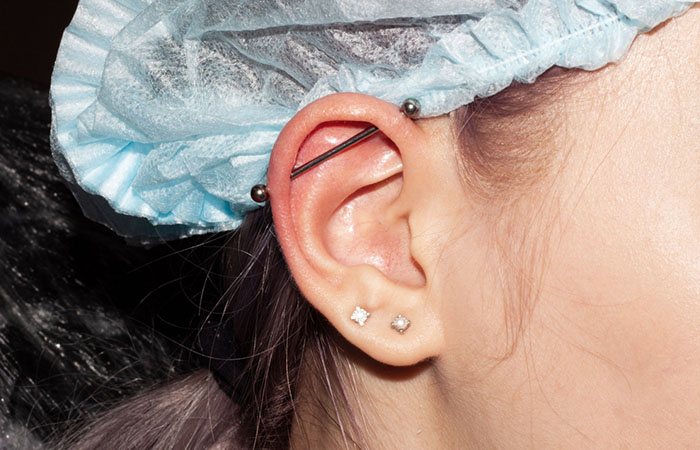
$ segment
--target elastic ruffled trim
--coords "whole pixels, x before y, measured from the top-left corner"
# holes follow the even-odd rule
[[[188,140],[172,142],[148,142],[148,136],[128,131],[129,126],[105,109],[100,99],[105,65],[116,36],[145,11],[151,2],[132,0],[114,1],[96,0],[83,0],[64,36],[55,66],[51,93],[53,109],[53,133],[54,151],[61,152],[62,158],[57,159],[64,173],[70,173],[70,180],[87,192],[104,198],[117,213],[147,218],[154,225],[187,225],[169,229],[177,231],[174,236],[159,236],[165,238],[236,228],[246,212],[256,207],[249,197],[249,188],[244,185],[237,186],[229,181],[240,179],[242,172],[250,185],[264,181],[269,151],[286,116],[270,129],[251,133],[241,130],[235,133],[199,137],[193,136]],[[110,218],[110,226],[120,233],[126,218]],[[110,129],[99,130],[103,115],[110,115]],[[235,153],[242,139],[246,141],[245,156]],[[208,155],[201,151],[201,145],[207,145]],[[131,133],[130,139],[118,138]],[[82,197],[82,201],[91,201],[89,197]],[[189,146],[196,141],[197,147]]]
[[[285,1],[179,0],[81,0],[76,15],[65,33],[54,70],[51,94],[53,109],[53,148],[62,171],[70,181],[88,193],[105,198],[120,219],[101,219],[121,234],[134,234],[124,215],[148,219],[162,239],[237,228],[245,213],[259,206],[249,198],[250,187],[265,180],[270,151],[281,128],[302,106],[334,92],[362,92],[399,105],[407,96],[420,98],[423,117],[441,115],[481,97],[495,94],[515,81],[531,82],[553,65],[594,70],[623,56],[636,35],[688,9],[692,3],[667,0],[533,0],[526,2],[511,0],[441,0],[431,3],[395,0],[359,11],[355,0],[303,0],[284,8]],[[95,200],[91,196],[79,196],[83,203]]]

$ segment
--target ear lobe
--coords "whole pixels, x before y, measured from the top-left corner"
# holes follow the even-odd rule
[[[397,107],[370,97],[354,94],[339,94],[316,101],[300,112],[284,129],[275,145],[268,175],[268,186],[278,238],[294,278],[305,297],[331,322],[346,339],[380,362],[395,365],[409,365],[437,355],[442,344],[442,331],[435,304],[428,300],[425,276],[419,260],[411,254],[410,202],[403,198],[404,152],[421,151],[425,146],[423,132],[415,123],[401,114]],[[377,126],[381,132],[293,180],[289,179],[292,169],[321,154],[371,125]],[[399,314],[411,321],[410,328],[401,333],[390,325]],[[371,314],[362,326],[350,317],[358,306]]]

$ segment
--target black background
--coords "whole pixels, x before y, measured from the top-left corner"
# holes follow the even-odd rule
[[[149,248],[126,245],[122,239],[103,226],[85,219],[53,162],[49,142],[50,109],[47,95],[53,64],[63,31],[73,16],[78,0],[0,0],[0,449],[23,450],[35,447],[95,417],[107,407],[200,366],[197,356],[190,353],[198,328],[201,299],[209,295],[208,281],[216,260],[213,256],[221,246],[221,237],[213,236],[211,248],[207,248],[205,238],[190,238]]]
[[[67,27],[75,11],[78,0],[0,0],[0,72],[33,81],[44,86],[48,86],[55,57],[63,30]]]

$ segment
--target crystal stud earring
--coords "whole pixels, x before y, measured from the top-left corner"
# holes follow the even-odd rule
[[[409,328],[411,323],[409,319],[400,314],[395,317],[391,323],[391,327],[398,332],[402,334]]]
[[[357,306],[352,314],[351,313],[350,319],[356,322],[358,325],[362,327],[371,314],[367,311],[361,307]]]

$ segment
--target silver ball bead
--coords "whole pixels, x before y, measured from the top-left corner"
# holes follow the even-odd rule
[[[408,117],[414,119],[419,115],[421,106],[420,107],[420,103],[417,99],[411,98],[407,98],[403,103],[401,107],[401,112]]]
[[[258,203],[262,203],[266,202],[269,198],[269,193],[265,184],[259,184],[252,187],[251,192],[251,197],[254,201]]]

